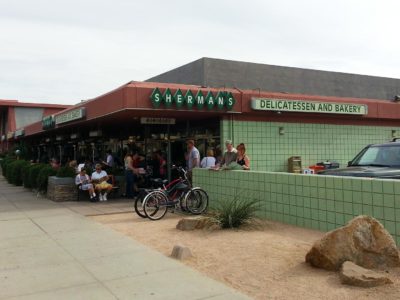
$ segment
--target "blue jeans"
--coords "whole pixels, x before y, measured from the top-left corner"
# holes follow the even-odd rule
[[[133,197],[134,178],[134,176],[133,171],[129,170],[127,170],[125,171],[126,185],[126,196],[129,197]]]

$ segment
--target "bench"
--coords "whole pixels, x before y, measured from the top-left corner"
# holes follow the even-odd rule
[[[108,197],[114,198],[118,197],[118,193],[120,189],[120,188],[117,181],[115,180],[115,176],[113,175],[108,175],[109,177],[110,178],[106,181],[111,184],[112,184],[112,189],[108,195],[110,196]],[[80,184],[78,185],[77,186],[77,201],[81,201],[80,200],[83,196],[84,198],[90,200],[88,192],[85,190],[80,189],[81,184]]]

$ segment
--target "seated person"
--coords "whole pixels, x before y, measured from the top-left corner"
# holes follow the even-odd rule
[[[112,189],[112,185],[107,182],[108,179],[109,181],[109,177],[106,172],[106,171],[102,170],[101,165],[102,164],[96,164],[95,167],[95,172],[93,172],[92,177],[92,183],[94,184],[95,188],[99,195],[99,200],[102,201],[107,201],[107,195]],[[101,193],[105,190],[104,194]]]
[[[89,177],[86,173],[86,171],[83,167],[75,178],[75,184],[80,186],[78,188],[85,191],[86,189],[89,193],[90,199],[90,201],[94,202],[95,200],[96,195],[94,191],[93,184],[90,183],[91,181]]]

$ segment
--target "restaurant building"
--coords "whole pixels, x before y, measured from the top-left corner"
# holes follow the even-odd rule
[[[400,79],[395,79],[237,62],[205,58],[152,78],[145,82],[130,82],[108,93],[44,117],[40,122],[19,126],[16,130],[24,130],[23,140],[32,146],[38,159],[45,153],[47,157],[56,156],[63,160],[96,157],[103,158],[107,149],[111,149],[117,156],[121,156],[124,148],[137,147],[149,157],[154,150],[161,150],[168,154],[169,163],[184,164],[185,139],[194,138],[203,157],[208,147],[217,150],[224,147],[223,140],[230,139],[236,144],[245,143],[252,170],[286,172],[288,157],[300,156],[304,167],[326,160],[337,161],[342,167],[367,144],[384,142],[400,135],[400,96]]]

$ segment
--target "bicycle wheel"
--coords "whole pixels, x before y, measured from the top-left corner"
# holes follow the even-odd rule
[[[143,206],[144,199],[143,197],[139,197],[135,199],[134,206],[135,211],[139,216],[143,218],[147,218],[147,216],[145,214]]]
[[[186,194],[185,199],[185,204],[187,209],[193,214],[200,214],[206,211],[206,210],[208,206],[208,195],[205,190],[204,190],[200,188],[193,188]]]
[[[154,191],[152,192],[151,192],[144,198],[143,203],[143,207],[145,215],[151,220],[158,220],[164,217],[167,211],[168,207],[168,199],[164,192],[158,191]]]

